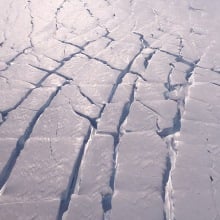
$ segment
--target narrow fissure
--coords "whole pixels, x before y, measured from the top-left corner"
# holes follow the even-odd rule
[[[130,96],[129,100],[124,106],[122,112],[117,129],[117,133],[113,134],[114,142],[113,160],[113,164],[112,173],[110,177],[109,185],[112,191],[112,193],[111,194],[107,194],[103,196],[102,204],[103,210],[103,220],[107,220],[109,218],[110,212],[112,208],[112,200],[115,188],[115,182],[117,167],[118,149],[120,141],[120,139],[123,135],[123,133],[121,130],[121,129],[127,118],[129,114],[131,106],[135,99],[136,84],[137,80],[137,78],[134,82]]]
[[[174,208],[174,204],[173,197],[174,191],[172,183],[172,175],[175,169],[177,156],[177,151],[176,147],[175,138],[176,133],[181,130],[181,121],[182,115],[185,107],[185,103],[186,95],[184,98],[180,98],[176,101],[177,107],[177,111],[175,116],[173,119],[173,127],[163,129],[162,131],[158,130],[157,133],[166,143],[168,150],[168,154],[166,160],[166,169],[165,167],[162,183],[162,198],[164,202],[164,220],[175,220]],[[165,86],[169,92],[173,91],[177,88],[172,84],[171,76],[176,66],[172,63],[170,63],[171,69],[168,75],[167,82]],[[195,69],[200,60],[200,59],[192,63],[188,63],[189,69],[185,73],[185,78],[188,85],[189,81]],[[182,62],[183,59],[181,55],[182,48],[184,47],[182,38],[180,38],[179,54],[176,58],[176,62]],[[184,85],[179,85],[185,89],[188,88]]]
[[[88,143],[92,136],[93,132],[93,130],[90,125],[79,152],[75,163],[74,164],[71,175],[70,176],[68,185],[66,189],[62,194],[60,204],[57,216],[57,220],[62,220],[63,215],[68,209],[72,194],[74,194],[77,184],[77,182],[81,165],[82,161],[83,161],[84,157],[85,150]]]

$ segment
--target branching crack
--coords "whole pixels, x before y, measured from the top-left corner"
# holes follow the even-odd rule
[[[74,108],[71,104],[70,102],[70,104],[74,113],[79,116],[83,118],[84,118],[89,121],[91,126],[95,129],[97,129],[97,123],[95,118],[91,118],[91,117],[80,112],[74,109]]]
[[[76,85],[78,90],[79,90],[80,94],[86,99],[87,99],[87,100],[90,104],[98,106],[97,105],[89,96],[88,96],[84,93],[79,85]]]
[[[7,65],[7,66],[0,71],[2,72],[6,71],[11,67],[9,66],[13,65],[14,61],[22,55],[27,53],[25,52],[29,51],[27,50],[32,48],[31,47],[27,47],[25,48],[21,51],[19,52],[13,57],[9,60],[4,63]]]
[[[126,75],[128,73],[131,71],[131,68],[134,62],[137,58],[142,52],[143,50],[146,46],[144,42],[143,43],[142,38],[140,38],[141,43],[141,47],[140,49],[135,55],[129,63],[125,68],[126,69],[122,70],[117,79],[116,82],[112,88],[110,95],[108,99],[108,103],[110,103],[112,100],[119,85],[122,83],[123,79]]]
[[[93,57],[83,52],[80,53],[84,55],[89,59],[94,60],[105,65],[111,69],[113,70],[120,71],[122,70],[120,69],[115,67],[110,64],[106,61],[102,59],[95,57]]]
[[[60,24],[58,20],[58,16],[60,12],[63,8],[66,2],[68,2],[68,0],[64,0],[56,10],[55,15],[55,19],[56,25],[55,23],[56,30],[57,32],[59,28],[59,24]]]
[[[133,32],[134,34],[139,36],[139,39],[143,47],[146,48],[150,46],[146,39],[145,39],[143,34],[137,32]]]
[[[147,79],[139,73],[135,71],[130,71],[130,73],[135,75],[139,77],[139,78],[145,82],[147,82]]]
[[[105,28],[106,32],[105,36],[104,34],[103,37],[108,39],[109,41],[110,42],[106,45],[105,49],[106,48],[114,41],[116,40],[108,35],[111,33],[109,32],[108,28]]]

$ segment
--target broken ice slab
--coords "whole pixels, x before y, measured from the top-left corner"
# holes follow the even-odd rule
[[[128,32],[125,36],[123,33],[123,39],[116,41],[118,42],[114,41],[112,42],[110,47],[108,47],[103,50],[96,56],[98,59],[105,60],[109,65],[118,69],[124,70],[128,67],[130,62],[135,58],[136,54],[138,54],[142,46],[137,36],[136,36],[130,32]],[[128,28],[130,24],[126,23],[125,27]],[[118,33],[122,31],[121,30],[116,32]],[[125,41],[128,40],[128,42]]]
[[[208,124],[210,123],[213,124],[220,124],[220,113],[219,115],[220,109],[220,102],[214,105],[200,100],[196,99],[190,97],[187,101],[185,105],[185,110],[183,118],[187,120],[189,120],[201,122]]]
[[[167,80],[169,73],[171,69],[170,63],[174,62],[174,58],[167,54],[159,51],[158,50],[149,64],[148,67],[144,73],[142,73],[143,77],[149,81],[150,82],[164,83],[168,81]]]
[[[67,188],[70,176],[77,159],[83,141],[83,137],[76,142],[76,138],[44,138],[31,138],[27,141],[25,146],[15,165],[7,182],[4,191],[1,196],[0,200],[0,204],[16,202],[22,203],[23,202],[45,200],[60,199],[63,193]]]
[[[4,111],[9,109],[16,105],[21,99],[21,98],[25,96],[28,91],[34,88],[34,86],[26,82],[24,82],[16,80],[8,80],[1,78],[0,79],[0,95],[1,99],[0,106],[0,111]]]
[[[33,84],[37,84],[47,73],[35,68],[28,64],[24,56],[23,58],[19,58],[21,59],[21,63],[17,63],[11,66],[8,70],[4,71],[2,75],[6,77],[8,80],[8,84],[5,85],[10,86],[15,89],[22,88],[27,88],[32,86],[30,84],[28,87],[28,83]]]
[[[207,69],[199,68],[197,68],[194,75],[194,81],[198,83],[203,83],[201,82],[205,83],[209,82],[212,83],[212,82],[216,83],[220,83],[220,74],[211,70]]]
[[[200,193],[211,190],[211,182],[210,178],[212,171],[212,163],[210,156],[211,156],[210,151],[208,146],[201,144],[191,144],[183,142],[178,142],[177,148],[177,152],[178,160],[176,161],[175,168],[173,172],[173,186],[176,191],[180,190],[185,191],[189,193],[191,192]]]
[[[61,104],[64,105],[68,103],[69,103],[72,108],[72,110],[84,115],[92,119],[98,118],[100,112],[100,108],[102,108],[96,104],[94,99],[94,101],[93,101],[90,96],[90,93],[88,93],[88,96],[83,92],[80,86],[81,85],[75,85],[74,82],[71,82],[70,84],[64,87],[57,98],[60,101],[57,101],[57,106]],[[87,87],[91,86],[88,83]]]
[[[126,130],[131,132],[149,130],[156,130],[156,125],[157,117],[153,111],[149,109],[144,107],[140,102],[134,102],[131,106],[129,116],[128,114],[127,121],[125,128]]]
[[[69,217],[68,219],[72,216],[77,216],[82,217],[78,219],[101,219],[102,214],[103,215],[106,208],[105,199],[107,195],[112,195],[112,190],[110,185],[111,177],[113,170],[113,164],[114,142],[112,135],[103,135],[95,134],[89,142],[86,148],[86,152],[84,158],[82,162],[82,166],[80,169],[80,173],[78,177],[77,182],[74,193],[71,199],[69,208],[67,212]],[[107,203],[111,202],[106,200]],[[85,210],[86,206],[88,208]]]
[[[32,133],[32,137],[46,137],[44,138],[51,137],[75,137],[79,136],[80,137],[86,135],[87,130],[90,124],[88,120],[84,118],[82,118],[73,112],[72,107],[69,105],[57,105],[56,100],[44,113],[39,120],[35,126],[35,127]]]
[[[149,131],[143,132],[136,132],[125,134],[124,135],[121,140],[118,147],[118,154],[116,167],[115,188],[112,203],[112,219],[142,219],[147,217],[148,215],[150,219],[159,219],[159,216],[163,216],[163,191],[165,186],[163,186],[163,178],[166,168],[166,157],[168,151],[165,144],[159,136],[153,132]]]
[[[136,192],[122,191],[124,192],[116,192],[113,198],[112,210],[110,213],[110,218],[113,220],[120,220],[124,219],[129,220],[144,220],[142,219],[159,220],[164,219],[163,202],[159,192],[154,191],[154,192],[150,191]]]
[[[90,195],[79,195],[73,194],[71,198],[70,204],[68,209],[64,214],[64,219],[67,220],[74,220],[72,219],[81,220],[103,220],[103,212],[101,202],[101,195],[96,195],[96,198],[95,198]]]
[[[0,219],[5,220],[28,220],[32,219],[43,220],[47,219],[48,220],[55,220],[56,218],[57,213],[56,211],[59,207],[59,200],[42,200],[44,201],[27,202],[23,202],[19,203],[15,202],[7,203],[0,204]]]
[[[78,85],[82,83],[85,84],[101,84],[99,85],[106,84],[114,84],[118,76],[119,73],[120,72],[116,70],[103,61],[97,59],[93,59],[91,58],[83,67],[82,64],[80,69],[77,69],[77,72],[73,71],[74,74],[73,77]],[[74,77],[75,75],[75,79]]]
[[[218,219],[216,218],[218,215],[218,211],[216,210],[216,206],[213,200],[212,193],[210,190],[205,189],[205,191],[199,192],[185,191],[178,190],[176,189],[174,193],[175,211],[174,210],[175,218],[179,220],[192,219],[206,220],[209,219]],[[196,186],[199,186],[200,183],[197,183]]]
[[[189,92],[189,98],[197,99],[198,100],[205,103],[215,105],[220,103],[220,86],[210,83],[199,83],[191,86]],[[220,83],[220,80],[219,81]]]
[[[166,162],[167,150],[166,145],[160,137],[155,133],[151,131],[146,131],[142,132],[134,132],[123,135],[118,147],[118,152],[117,165],[115,187],[117,191],[125,191],[134,192],[143,191],[152,188],[159,191],[159,193],[162,188],[162,177],[166,166]],[[158,163],[158,158],[161,163]]]
[[[90,195],[95,194],[103,194],[103,196],[105,192],[109,187],[110,177],[112,173],[113,165],[114,142],[113,136],[109,135],[102,135],[96,134],[89,143],[86,152],[82,167],[80,173],[79,185],[77,190],[80,195],[86,194]]]
[[[179,141],[182,141],[186,143],[197,144],[205,144],[203,143],[218,144],[220,140],[220,138],[218,132],[215,131],[218,131],[220,129],[220,125],[218,124],[207,123],[199,121],[197,121],[182,119],[181,126],[181,132],[179,137],[178,138]]]
[[[121,118],[123,113],[123,109],[125,105],[125,103],[121,102],[119,103],[113,103],[107,104],[105,108],[101,118],[99,119],[98,126],[98,132],[105,133],[112,133],[116,134],[118,131],[118,127],[120,123]]]
[[[135,89],[135,93],[136,95],[136,88],[137,76],[130,73],[126,73],[122,78],[121,81],[118,82],[117,87],[113,94],[111,94],[112,98],[111,103],[129,102],[131,98],[132,90]],[[135,85],[135,88],[134,87]]]
[[[136,99],[139,100],[143,101],[146,100],[164,100],[164,94],[167,90],[164,85],[164,83],[147,82],[145,83],[139,83],[138,86],[136,94]]]
[[[157,127],[158,132],[167,130],[166,131],[163,135],[165,135],[165,136],[176,132],[176,131],[180,129],[179,126],[178,121],[181,116],[180,117],[180,113],[178,109],[177,103],[171,100],[144,100],[142,101],[138,101],[144,106],[142,107],[147,109],[145,110],[149,110],[155,115],[156,119]]]
[[[1,125],[0,130],[0,137],[3,138],[3,137],[8,138],[15,138],[19,139],[25,132],[25,130],[29,128],[30,121],[33,119],[36,114],[36,111],[29,109],[18,107],[17,109],[9,114],[3,124]],[[28,108],[28,106],[24,106],[26,107]],[[15,125],[16,123],[16,127]]]
[[[94,85],[88,84],[81,84],[79,85],[83,93],[91,99],[94,103],[99,104],[104,104],[109,101],[108,100],[113,86],[114,85],[108,84],[102,84],[96,83],[98,84],[92,84]]]

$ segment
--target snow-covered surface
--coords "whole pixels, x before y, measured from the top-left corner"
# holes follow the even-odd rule
[[[0,172],[0,220],[7,220],[138,220],[220,220],[220,31],[220,0],[153,0],[50,0],[46,1],[34,0],[0,0]]]

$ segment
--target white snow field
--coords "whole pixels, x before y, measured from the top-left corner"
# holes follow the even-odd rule
[[[46,0],[0,0],[0,220],[220,220],[220,0]]]

